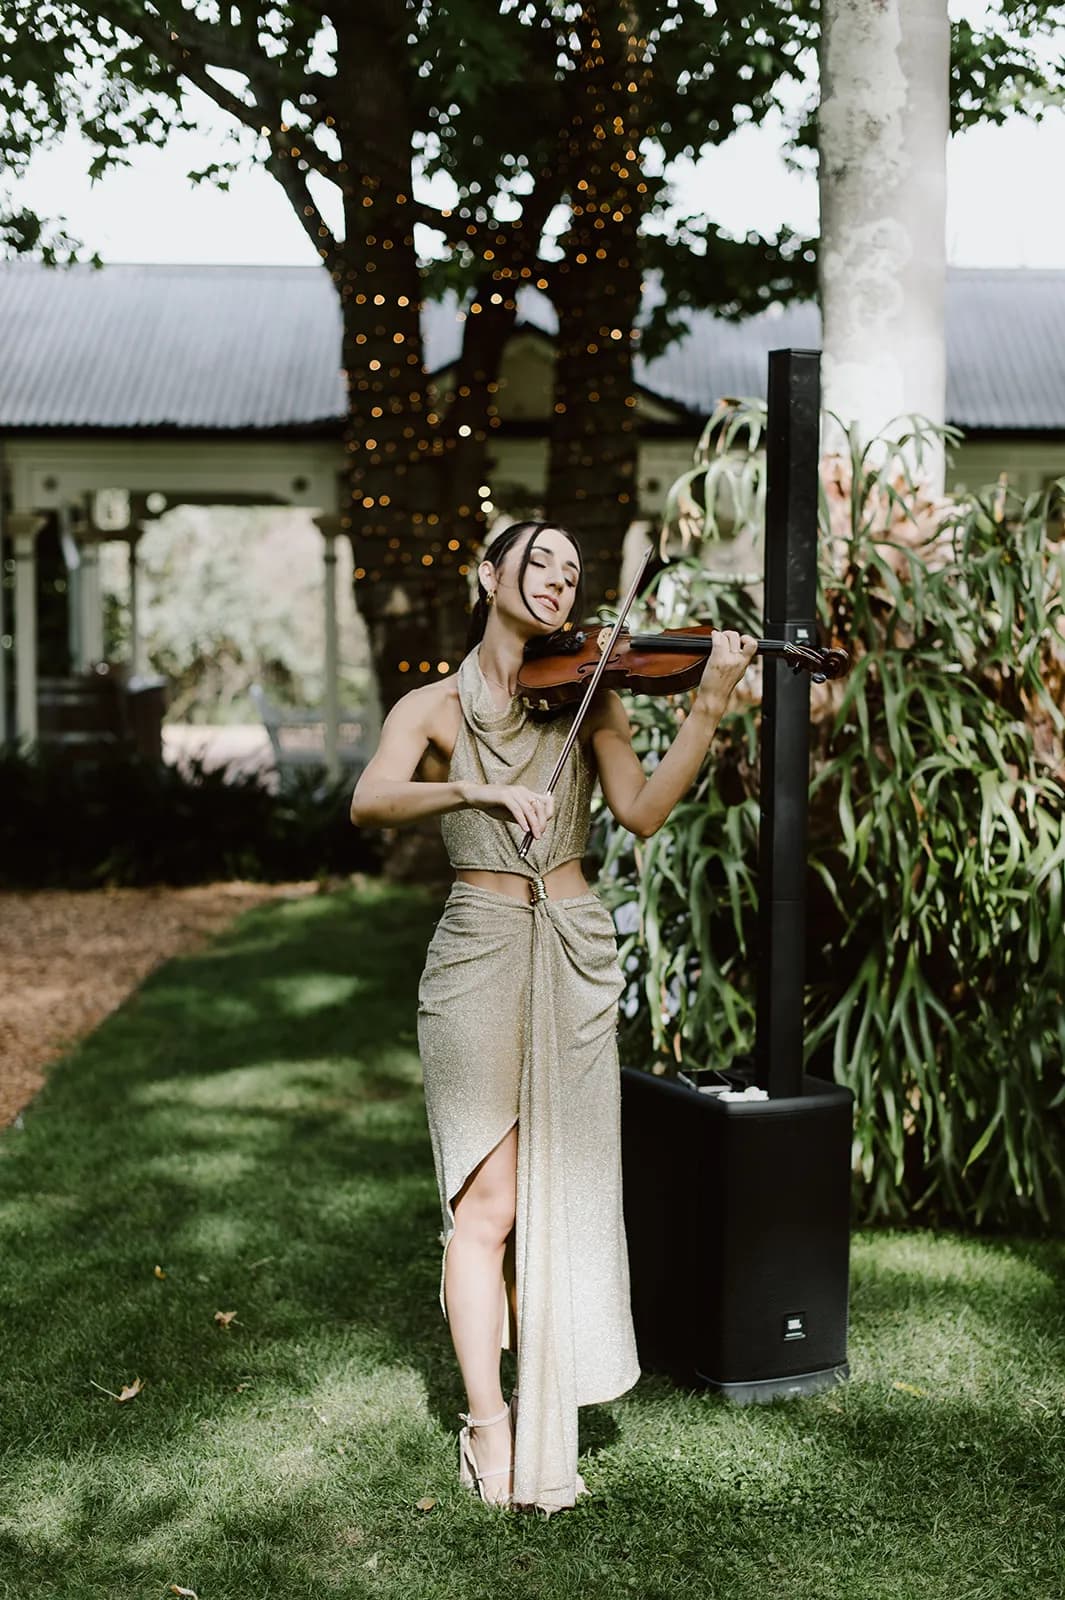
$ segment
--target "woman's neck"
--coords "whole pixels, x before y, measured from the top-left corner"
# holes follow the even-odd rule
[[[490,623],[479,645],[478,658],[481,672],[488,681],[512,696],[517,692],[517,679],[524,657],[524,642],[498,630],[492,630]]]

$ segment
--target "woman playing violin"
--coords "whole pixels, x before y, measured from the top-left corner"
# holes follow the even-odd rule
[[[455,675],[410,691],[388,712],[376,752],[355,787],[350,815],[357,826],[397,827],[436,813],[456,877],[429,946],[419,988],[418,1029],[428,1120],[443,1220],[440,1294],[469,1406],[459,1438],[460,1479],[486,1501],[552,1513],[588,1491],[577,1468],[577,1408],[623,1394],[639,1377],[631,1320],[620,1179],[620,1087],[616,1039],[617,1003],[624,988],[610,915],[581,873],[594,783],[619,824],[645,839],[656,833],[692,786],[732,692],[756,652],[757,640],[729,631],[717,633],[690,708],[666,754],[647,777],[633,749],[629,722],[617,691],[600,685],[552,793],[546,788],[575,713],[570,708],[546,723],[529,718],[516,691],[526,648],[582,616],[582,558],[577,538],[555,524],[524,522],[509,526],[490,543],[480,564],[466,655]],[[509,1405],[502,1399],[500,1350],[515,1352],[517,1381]],[[530,830],[533,844],[523,860],[517,848]]]

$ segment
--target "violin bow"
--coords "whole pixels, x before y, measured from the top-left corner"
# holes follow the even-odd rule
[[[569,732],[547,786],[547,792],[552,793],[568,758],[593,695],[608,662],[629,610],[635,598],[646,567],[654,551],[654,545],[650,544],[633,578],[606,645],[601,651],[599,660],[587,683]],[[532,829],[528,829],[518,849],[518,858],[525,859],[534,837]]]

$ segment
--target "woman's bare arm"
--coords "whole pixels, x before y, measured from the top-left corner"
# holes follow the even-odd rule
[[[554,809],[554,795],[536,792],[522,785],[490,785],[464,781],[424,782],[414,778],[430,740],[430,732],[434,714],[440,712],[435,686],[426,686],[405,694],[386,716],[377,750],[356,784],[350,807],[351,820],[356,826],[399,828],[426,817],[465,808],[480,810],[498,820],[514,822],[540,838]]]
[[[401,827],[426,817],[460,809],[467,805],[467,785],[463,782],[422,782],[413,778],[429,743],[429,719],[436,700],[423,687],[407,693],[391,708],[383,723],[378,747],[354,788],[350,810],[351,821],[358,827]]]
[[[592,738],[604,799],[618,822],[641,838],[649,838],[662,827],[676,805],[687,793],[698,774],[732,692],[756,650],[754,638],[722,632],[721,642],[709,659],[692,704],[670,746],[648,778],[632,747],[631,728],[619,695],[612,689],[607,689],[599,706]]]

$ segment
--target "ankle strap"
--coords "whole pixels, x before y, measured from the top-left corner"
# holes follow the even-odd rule
[[[477,1419],[466,1413],[458,1413],[460,1419],[470,1426],[478,1427],[490,1425],[501,1420],[509,1414],[509,1406],[505,1406],[495,1415],[487,1419]]]

